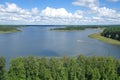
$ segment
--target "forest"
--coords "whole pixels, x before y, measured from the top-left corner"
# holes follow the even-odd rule
[[[81,55],[77,56],[79,57],[65,57],[67,56],[61,57],[53,57],[49,58],[43,57],[31,57],[33,56],[25,57],[19,57],[11,59],[9,68],[6,69],[5,67],[5,63],[6,63],[4,58],[2,57],[0,57],[0,80],[120,80],[120,60],[110,57],[104,57],[100,56],[98,57],[94,56],[88,57]]]
[[[21,26],[16,26],[4,25],[0,25],[0,31],[6,32],[9,31],[21,31],[16,28],[20,27]]]
[[[62,25],[65,27],[58,26],[62,28],[52,28],[49,30],[71,30],[69,31],[74,30],[85,30],[87,28],[96,29],[101,28],[101,29],[105,28],[114,27],[119,27],[120,25]]]
[[[113,39],[118,40],[120,41],[120,27],[109,27],[105,29],[104,30],[101,34],[102,36]]]
[[[76,26],[68,26],[64,27],[58,28],[53,28],[49,30],[71,30],[69,31],[74,30],[84,30],[85,28],[86,27]]]

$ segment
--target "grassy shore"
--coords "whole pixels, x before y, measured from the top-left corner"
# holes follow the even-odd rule
[[[120,45],[120,41],[116,40],[115,40],[101,36],[100,33],[97,33],[89,35],[90,38],[94,38],[101,41],[111,44]]]

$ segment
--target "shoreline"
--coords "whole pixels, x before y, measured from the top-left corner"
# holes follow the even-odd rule
[[[83,31],[81,30],[49,30],[52,31],[64,32],[66,31],[67,32],[78,31]]]
[[[110,44],[119,45],[120,45],[120,41],[108,38],[101,36],[100,33],[96,33],[88,35],[88,37],[99,40],[100,41],[105,42]]]
[[[0,34],[4,34],[9,33],[21,32],[21,30],[17,30],[15,31],[0,31]]]

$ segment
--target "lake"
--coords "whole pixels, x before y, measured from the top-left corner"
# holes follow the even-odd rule
[[[10,33],[4,34],[0,34],[0,56],[2,56],[4,57],[8,60],[15,57],[20,56],[44,56],[49,57],[53,56],[57,57],[62,56],[76,56],[82,54],[88,56],[112,56],[116,58],[120,58],[120,46],[116,45],[109,44],[93,39],[88,37],[89,33],[90,34],[96,33],[101,31],[99,30],[89,29],[78,31],[51,31],[48,29],[58,26],[36,26],[27,26],[29,27],[24,27],[19,29],[23,31],[22,32]]]

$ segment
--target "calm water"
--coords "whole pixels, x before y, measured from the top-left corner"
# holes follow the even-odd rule
[[[113,45],[109,44],[93,39],[89,38],[88,35],[94,33],[99,32],[99,30],[85,29],[87,30],[79,31],[68,31],[64,32],[56,31],[48,31],[50,30],[48,29],[52,27],[41,27],[29,26],[30,27],[19,28],[23,31],[21,32],[5,34],[0,34],[0,56],[2,56],[8,59],[19,56],[48,56],[46,57],[55,56],[76,56],[80,54],[85,54],[83,55],[92,56],[94,55],[99,56],[97,55],[104,56],[112,56],[116,58],[120,58],[120,46]]]

